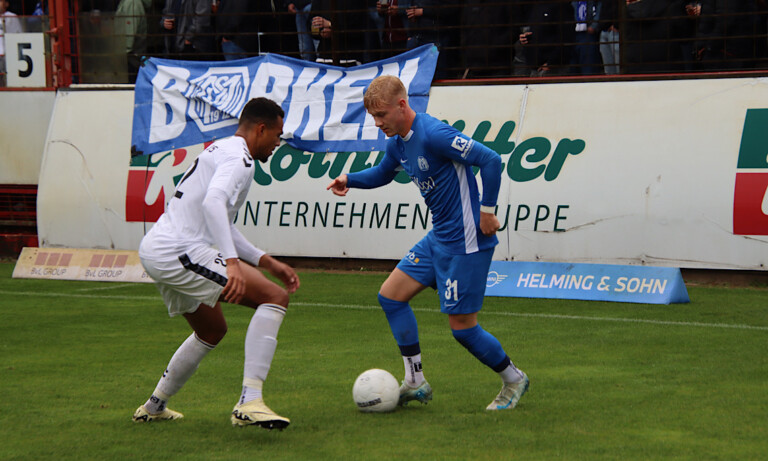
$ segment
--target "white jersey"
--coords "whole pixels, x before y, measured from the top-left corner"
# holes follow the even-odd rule
[[[174,196],[170,201],[165,212],[142,240],[139,250],[139,257],[156,261],[166,261],[177,260],[182,255],[187,254],[191,256],[205,248],[216,246],[224,253],[223,247],[234,249],[233,233],[239,234],[234,228],[233,221],[236,213],[244,203],[253,179],[255,166],[244,138],[237,136],[233,136],[213,143],[205,149],[188,169],[177,185]],[[226,203],[228,222],[208,223],[204,209],[203,202],[209,191],[217,189],[227,195]],[[211,229],[220,229],[224,235],[214,235]],[[223,254],[223,258],[237,257],[237,254]]]

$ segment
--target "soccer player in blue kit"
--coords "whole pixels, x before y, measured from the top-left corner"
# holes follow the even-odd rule
[[[482,306],[488,272],[497,238],[495,234],[501,225],[494,213],[501,180],[501,159],[497,153],[430,115],[416,112],[408,105],[406,88],[396,76],[380,76],[372,81],[364,96],[364,106],[373,117],[377,126],[389,137],[384,157],[378,165],[363,171],[342,175],[333,180],[327,188],[339,196],[345,196],[350,188],[369,189],[389,184],[400,170],[405,170],[420,191],[432,215],[433,229],[408,252],[381,286],[378,298],[403,357],[406,374],[400,389],[400,406],[414,399],[425,404],[432,399],[432,388],[424,378],[416,318],[408,302],[428,286],[437,288],[440,298],[441,312],[448,314],[449,324],[455,339],[479,360],[499,374],[503,383],[501,391],[486,409],[491,410],[513,409],[528,388],[529,380],[525,373],[515,367],[497,339],[478,325],[477,314]],[[481,200],[472,166],[479,166],[483,189]]]

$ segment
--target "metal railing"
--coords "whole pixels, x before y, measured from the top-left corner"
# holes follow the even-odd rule
[[[704,73],[738,72],[761,73],[768,71],[768,7],[765,0],[744,1],[742,9],[708,11],[706,4],[694,13],[698,1],[678,2],[663,1],[668,7],[659,15],[644,18],[638,6],[661,0],[620,0],[613,2],[575,2],[560,0],[533,0],[486,2],[472,0],[443,2],[403,0],[394,8],[395,0],[386,0],[387,7],[377,6],[375,2],[315,1],[314,10],[298,15],[284,8],[281,2],[248,2],[254,7],[250,11],[233,12],[215,2],[201,15],[163,13],[155,4],[142,15],[128,15],[92,9],[86,11],[67,0],[49,1],[50,26],[45,32],[50,39],[51,85],[65,86],[71,83],[132,83],[142,61],[148,57],[212,61],[274,53],[337,64],[373,61],[424,43],[436,43],[441,51],[436,80],[459,80],[555,77],[572,79],[625,78],[629,75],[658,75],[676,78],[696,77]],[[581,21],[573,7],[600,4],[602,13],[614,9],[614,17],[587,14]],[[331,27],[313,31],[311,17],[324,17]],[[615,62],[607,62],[600,51],[615,50]],[[163,19],[174,18],[173,28],[166,29]],[[550,7],[556,14],[535,16]],[[258,5],[266,5],[267,11],[258,11]],[[357,7],[343,9],[347,2]]]

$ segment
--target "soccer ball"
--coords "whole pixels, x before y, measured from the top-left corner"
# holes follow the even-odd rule
[[[398,404],[399,396],[399,384],[392,374],[382,369],[369,369],[358,376],[353,386],[352,392],[354,401],[358,408],[362,412],[388,412],[394,410]]]

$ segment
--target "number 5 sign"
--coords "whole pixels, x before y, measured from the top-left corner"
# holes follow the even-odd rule
[[[5,34],[7,81],[8,87],[46,87],[45,45],[43,33],[21,33],[19,34]]]

